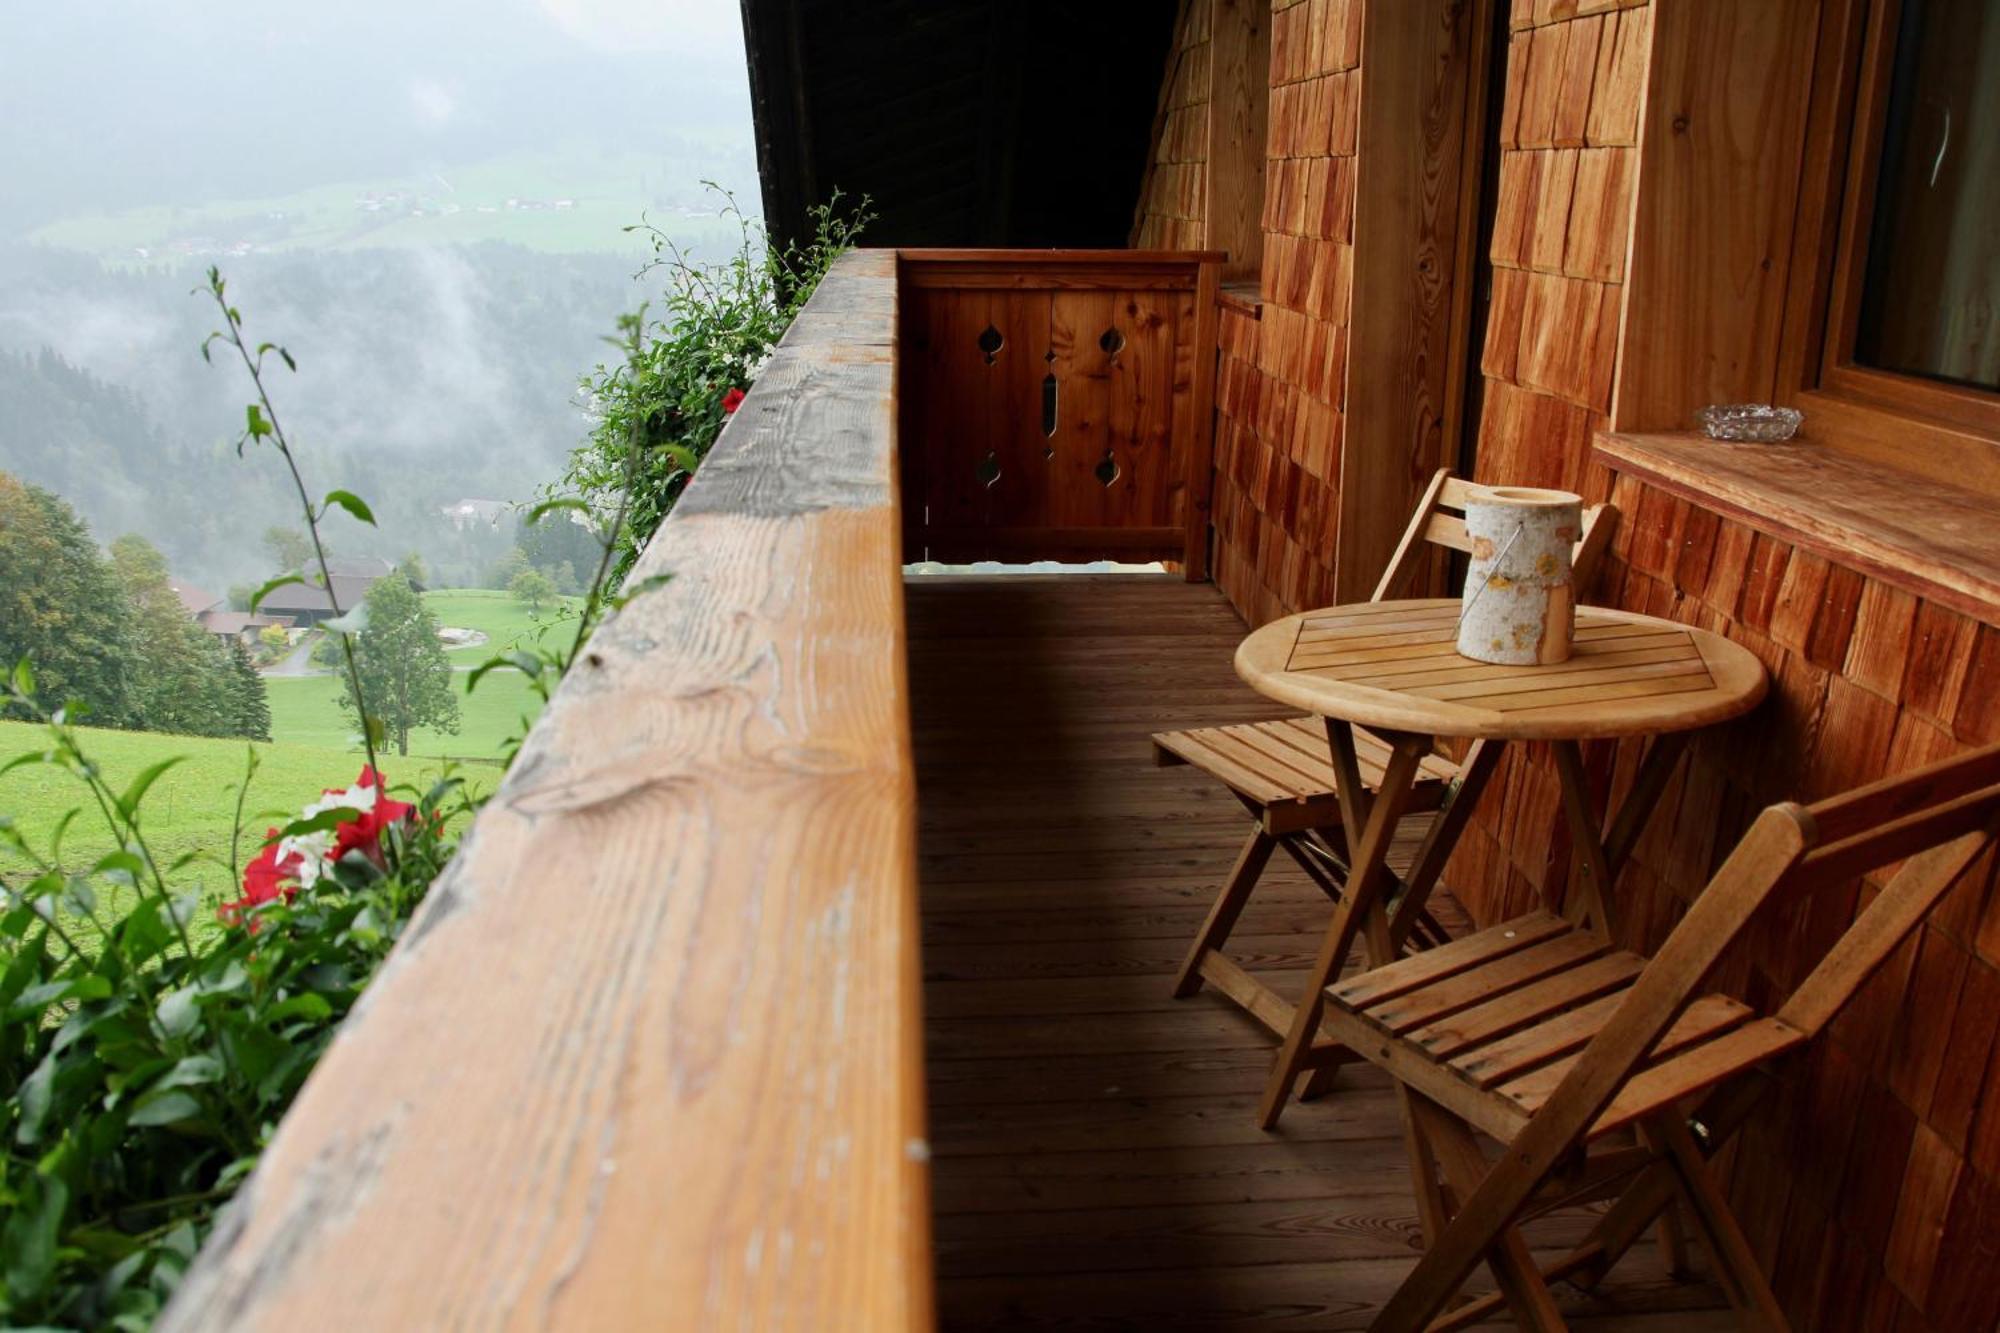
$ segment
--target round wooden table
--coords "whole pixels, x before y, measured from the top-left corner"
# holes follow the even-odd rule
[[[1325,718],[1350,862],[1345,889],[1267,1089],[1261,1118],[1272,1125],[1299,1072],[1311,1066],[1320,1080],[1342,1059],[1343,1051],[1311,1047],[1325,993],[1358,936],[1375,966],[1391,960],[1400,949],[1506,742],[1532,739],[1552,744],[1572,845],[1572,869],[1566,902],[1549,905],[1577,923],[1606,932],[1608,892],[1693,729],[1737,717],[1758,704],[1767,689],[1766,672],[1753,653],[1717,635],[1678,623],[1607,608],[1579,607],[1572,656],[1561,664],[1502,666],[1477,662],[1456,653],[1458,599],[1371,602],[1301,613],[1266,625],[1243,640],[1234,659],[1238,674],[1258,693]],[[1438,737],[1472,739],[1455,795],[1434,817],[1406,881],[1389,872],[1384,861],[1424,759]],[[1600,826],[1595,816],[1580,741],[1654,735],[1623,804]],[[1373,794],[1363,787],[1356,758],[1354,728],[1366,727],[1392,747],[1382,782]]]

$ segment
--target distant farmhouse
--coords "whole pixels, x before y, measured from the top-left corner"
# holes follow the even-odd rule
[[[341,613],[346,613],[361,603],[370,587],[394,570],[390,562],[374,557],[329,557],[327,564],[332,583],[333,600],[329,600],[328,591],[313,584],[291,584],[273,591],[262,601],[260,609],[268,618],[284,617],[287,624],[314,626],[334,617],[333,601],[337,601]]]
[[[514,507],[510,502],[490,499],[464,498],[458,501],[441,506],[438,512],[458,531],[465,531],[481,524],[497,529],[503,519]]]
[[[291,628],[296,622],[292,615],[271,614],[267,611],[257,614],[234,611],[227,607],[224,599],[196,585],[178,579],[169,581],[169,585],[194,620],[210,633],[223,640],[235,638],[251,643],[265,627]]]

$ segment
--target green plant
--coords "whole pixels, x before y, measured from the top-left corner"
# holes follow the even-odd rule
[[[296,361],[287,349],[269,341],[252,348],[245,338],[241,313],[227,298],[227,285],[218,268],[210,266],[205,290],[224,318],[224,327],[209,334],[200,347],[204,360],[210,359],[212,350],[218,343],[236,352],[255,392],[255,401],[245,407],[245,427],[235,443],[239,458],[250,445],[266,444],[275,450],[285,465],[306,522],[305,542],[318,566],[319,582],[334,616],[321,626],[338,637],[370,767],[375,769],[377,741],[381,734],[380,721],[366,714],[366,699],[353,645],[353,636],[365,627],[365,613],[343,614],[328,565],[329,547],[321,532],[320,522],[335,506],[373,527],[375,518],[365,502],[348,490],[334,489],[316,506],[304,480],[295,453],[280,422],[263,375],[267,356],[274,351],[287,369],[296,372]],[[250,610],[254,613],[265,597],[283,586],[308,583],[301,562],[263,584],[251,597]],[[302,554],[301,548],[289,542],[296,534],[275,526],[264,535],[275,556]]]
[[[221,1205],[251,1169],[269,1134],[452,850],[441,829],[466,804],[456,777],[442,780],[380,834],[387,857],[359,845],[325,867],[309,891],[250,904],[232,929],[194,931],[203,876],[237,875],[244,794],[257,765],[253,748],[236,794],[239,834],[224,856],[188,853],[163,866],[147,840],[146,792],[174,760],[150,765],[120,792],[105,783],[62,710],[46,711],[24,664],[5,686],[10,704],[43,723],[46,744],[0,767],[49,766],[72,778],[82,797],[41,846],[0,818],[0,836],[30,871],[0,880],[0,1081],[10,1092],[0,1109],[0,1321],[15,1324],[144,1329],[169,1296]],[[82,867],[64,863],[64,838],[78,819],[100,821],[117,849]],[[271,840],[321,836],[368,813],[342,806],[288,822]]]
[[[745,217],[730,194],[709,183],[725,199],[723,213],[738,224],[738,248],[724,263],[697,264],[663,232],[647,223],[631,229],[649,234],[655,257],[640,274],[663,273],[666,283],[657,317],[643,310],[624,321],[623,363],[598,367],[581,387],[597,422],[589,439],[574,452],[563,484],[596,514],[622,503],[627,516],[615,540],[612,579],[621,580],[695,472],[740,397],[761,371],[776,343],[834,261],[851,246],[872,217],[865,197],[853,210],[843,210],[839,193],[812,213],[812,234],[805,243],[774,250],[761,224]]]

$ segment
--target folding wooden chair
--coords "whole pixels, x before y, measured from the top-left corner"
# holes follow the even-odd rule
[[[1340,808],[1325,728],[1318,718],[1302,716],[1273,721],[1158,733],[1151,737],[1158,765],[1190,764],[1222,782],[1247,809],[1255,825],[1186,955],[1175,982],[1175,997],[1191,996],[1208,980],[1283,1039],[1292,1021],[1292,1004],[1244,971],[1222,948],[1275,850],[1283,849],[1322,892],[1337,901],[1346,870]],[[1428,755],[1388,862],[1418,904],[1424,902],[1498,758],[1500,749],[1480,741],[1457,763]],[[1462,515],[1468,498],[1479,488],[1440,470],[1433,476],[1370,600],[1378,603],[1402,592],[1440,547],[1468,553],[1470,545]],[[1587,507],[1573,560],[1578,586],[1584,586],[1616,525],[1617,511],[1607,504]],[[1378,789],[1390,751],[1388,744],[1358,731],[1357,757],[1364,787]],[[1449,937],[1427,913],[1412,913],[1414,941],[1425,946],[1443,943]],[[1330,1068],[1307,1080],[1304,1097],[1323,1091]]]
[[[1546,911],[1533,913],[1329,986],[1325,1023],[1335,1037],[1398,1080],[1412,1115],[1413,1173],[1429,1241],[1426,1254],[1370,1327],[1379,1330],[1461,1328],[1508,1304],[1523,1329],[1563,1328],[1545,1280],[1596,1281],[1664,1208],[1680,1202],[1713,1259],[1729,1298],[1748,1329],[1785,1329],[1786,1322],[1706,1162],[1743,1121],[1767,1080],[1757,1076],[1770,1062],[1809,1043],[1934,908],[2000,829],[2000,745],[1805,807],[1782,803],[1763,811],[1652,960],[1611,948],[1598,934]],[[1699,992],[1703,980],[1760,909],[1791,903],[1900,861],[1901,867],[1772,1016],[1764,1016],[1728,995]],[[1546,1272],[1538,1271],[1516,1229],[1518,1222],[1566,1201],[1617,1198],[1583,1245]],[[1481,1259],[1492,1265],[1500,1292],[1442,1314]],[[1497,1138],[1505,1151],[1489,1162],[1474,1131]]]

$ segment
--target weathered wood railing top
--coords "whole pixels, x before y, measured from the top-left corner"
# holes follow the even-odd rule
[[[894,438],[895,262],[887,251],[841,259],[810,301],[637,572],[675,575],[606,624],[536,726],[520,759],[277,1134],[260,1168],[193,1269],[165,1323],[168,1328],[678,1327],[926,1327],[931,1314],[915,906],[914,799],[907,717]]]

